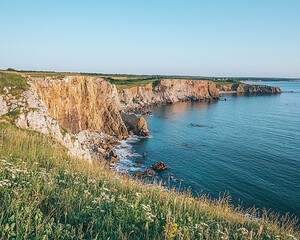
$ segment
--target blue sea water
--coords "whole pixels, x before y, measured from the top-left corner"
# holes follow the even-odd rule
[[[190,188],[194,195],[205,193],[216,199],[221,193],[229,192],[234,204],[240,203],[245,207],[267,208],[282,213],[288,212],[300,217],[300,82],[260,82],[259,84],[278,86],[283,90],[282,94],[260,95],[251,95],[223,94],[221,101],[210,103],[196,103],[186,102],[152,108],[153,116],[146,116],[152,136],[131,142],[130,150],[133,154],[126,156],[127,161],[121,161],[119,167],[127,164],[129,172],[150,168],[152,164],[162,160],[171,168],[157,176],[167,182],[172,174],[171,186]],[[142,158],[140,153],[147,152],[146,158]]]

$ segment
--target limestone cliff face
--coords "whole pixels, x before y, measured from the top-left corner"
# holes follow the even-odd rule
[[[123,90],[118,92],[115,86],[101,78],[80,76],[70,76],[62,78],[53,77],[35,78],[24,76],[28,79],[29,89],[22,92],[19,96],[15,96],[10,93],[10,88],[3,89],[6,94],[0,95],[0,114],[1,120],[5,121],[12,116],[17,126],[26,129],[34,130],[53,137],[59,141],[68,148],[71,155],[89,160],[94,159],[106,159],[109,163],[119,160],[114,152],[113,145],[116,144],[117,139],[111,135],[118,135],[119,140],[129,133],[144,136],[150,136],[146,120],[142,117],[129,112],[137,106],[144,106],[163,103],[189,100],[200,101],[207,101],[219,98],[219,93],[214,83],[207,81],[177,80],[163,80],[158,84],[154,86],[151,84],[143,87],[139,87]],[[129,110],[128,113],[122,110]],[[9,113],[13,113],[9,118]]]
[[[281,93],[281,89],[279,87],[275,87],[263,85],[253,85],[241,83],[230,83],[228,84],[223,84],[219,86],[219,88],[221,91],[228,92],[247,93],[261,93],[265,94],[270,93]]]
[[[95,131],[101,131],[108,134],[117,134],[126,135],[128,134],[127,130],[119,113],[119,105],[118,94],[115,86],[100,78],[79,76],[69,76],[62,79],[42,78],[32,79],[35,85],[39,96],[45,103],[49,110],[51,117],[58,120],[62,126],[68,129],[73,133],[77,133],[84,130]]]
[[[174,103],[174,102],[190,100],[195,101],[208,101],[215,100],[219,99],[220,95],[215,83],[210,81],[202,80],[195,80],[173,79],[166,79],[161,81],[154,87],[152,83],[145,86],[129,88],[130,89],[119,90],[119,97],[122,109],[129,110],[135,108],[142,107],[150,105],[166,103]]]

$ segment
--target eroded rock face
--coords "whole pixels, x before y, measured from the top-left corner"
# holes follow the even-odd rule
[[[263,85],[256,85],[240,83],[231,83],[227,84],[223,84],[219,86],[219,89],[222,91],[228,92],[247,93],[257,93],[268,94],[281,93],[281,89],[278,87],[269,86]]]
[[[133,113],[129,113],[121,112],[121,115],[125,125],[126,125],[128,132],[132,132],[137,135],[142,136],[150,136],[150,133],[147,127],[147,123],[144,117],[138,116],[137,115]]]
[[[194,101],[207,101],[216,100],[220,98],[219,90],[217,88],[215,83],[211,81],[201,80],[168,79],[164,79],[166,80],[162,80],[155,86],[151,83],[145,86],[131,88],[127,89],[119,90],[119,97],[122,109],[126,111],[136,108],[140,108],[145,107],[151,105],[167,103],[174,103],[174,102],[191,100]]]
[[[45,103],[49,110],[51,117],[58,120],[62,126],[68,129],[73,133],[76,133],[84,130],[95,131],[102,131],[108,134],[116,134],[127,135],[128,133],[119,113],[119,105],[118,94],[115,86],[100,78],[79,76],[70,76],[62,79],[42,78],[38,78],[32,79],[35,85],[39,96]]]

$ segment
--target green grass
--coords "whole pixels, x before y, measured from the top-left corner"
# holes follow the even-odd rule
[[[150,83],[154,83],[157,82],[161,79],[158,75],[158,77],[136,78],[126,79],[116,79],[112,77],[106,77],[106,78],[111,84],[115,84],[118,90],[134,87],[140,86],[144,86]]]
[[[240,82],[236,80],[230,79],[231,80],[223,81],[213,81],[215,82],[217,87],[221,86],[222,85],[231,84],[235,84],[240,83]]]
[[[26,81],[26,78],[25,78],[18,74],[12,73],[0,72],[0,94],[5,94],[4,88],[7,87],[11,87],[11,90],[8,92],[11,93],[13,95],[19,95],[20,93],[21,92],[28,89],[29,87]]]
[[[89,164],[83,160],[73,159],[67,155],[66,149],[56,142],[45,136],[40,134],[19,129],[12,125],[5,123],[0,123],[0,239],[166,239],[292,239],[299,238],[299,233],[295,229],[294,222],[287,218],[279,220],[275,218],[268,218],[265,211],[260,222],[255,221],[245,217],[240,209],[235,209],[229,204],[226,197],[212,202],[203,196],[199,199],[192,198],[188,193],[180,194],[173,191],[167,191],[159,185],[149,186],[133,180],[127,176],[122,176],[110,170],[102,164],[96,162]],[[257,214],[254,209],[252,214]]]

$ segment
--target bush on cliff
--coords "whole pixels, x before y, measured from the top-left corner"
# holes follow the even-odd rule
[[[73,159],[67,155],[66,149],[56,142],[45,136],[40,134],[19,129],[7,123],[0,123],[0,239],[295,239],[300,236],[296,230],[294,223],[287,218],[279,221],[267,218],[265,213],[259,221],[245,216],[242,211],[231,207],[226,198],[215,201],[210,201],[204,197],[197,199],[193,198],[188,194],[179,194],[174,191],[167,191],[159,185],[151,186],[145,185],[111,171],[99,163],[88,164],[86,161]]]

